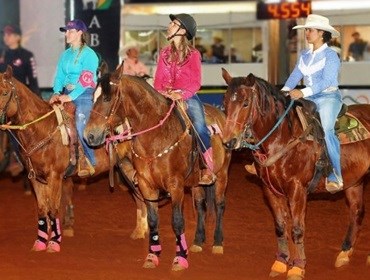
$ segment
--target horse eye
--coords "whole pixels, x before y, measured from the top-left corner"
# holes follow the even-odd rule
[[[248,100],[245,100],[243,104],[243,107],[248,107],[249,103]]]

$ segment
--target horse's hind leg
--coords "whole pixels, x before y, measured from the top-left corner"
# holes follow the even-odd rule
[[[344,241],[342,245],[342,250],[336,258],[335,267],[340,267],[349,263],[349,259],[353,251],[353,247],[356,241],[362,222],[364,215],[365,209],[364,211],[363,194],[363,183],[360,183],[357,185],[349,188],[345,190],[345,194],[349,205],[350,215],[350,222]]]
[[[73,224],[74,226],[74,208],[72,199],[73,195],[73,183],[71,179],[67,178],[64,182],[63,186],[61,204],[60,214],[62,221],[62,228],[63,236],[69,237],[73,237],[74,235]]]

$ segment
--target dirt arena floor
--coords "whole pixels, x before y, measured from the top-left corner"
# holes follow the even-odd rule
[[[148,240],[131,240],[129,237],[135,225],[135,212],[134,203],[128,191],[117,187],[113,193],[109,193],[107,176],[90,183],[85,191],[76,190],[74,197],[75,217],[75,237],[63,237],[61,253],[30,252],[37,233],[36,222],[36,206],[34,197],[24,195],[22,181],[2,174],[0,181],[0,280],[35,280],[45,279],[54,280],[107,279],[150,280],[185,279],[236,280],[243,279],[252,280],[269,279],[269,274],[276,250],[276,242],[271,214],[263,199],[259,181],[255,176],[247,174],[244,169],[246,159],[244,154],[234,153],[231,167],[224,226],[224,255],[215,255],[211,253],[212,237],[212,226],[208,225],[207,234],[208,240],[203,252],[198,254],[190,253],[189,258],[190,266],[188,270],[178,273],[171,272],[171,264],[175,251],[175,243],[170,224],[170,206],[166,205],[160,208],[160,234],[162,241],[162,253],[159,267],[155,269],[143,269],[142,266],[147,253]],[[344,198],[340,194],[326,196],[319,200],[312,197],[309,202],[307,214],[306,249],[307,260],[306,279],[313,280],[370,280],[370,266],[366,266],[366,259],[370,251],[370,215],[365,216],[362,230],[349,266],[339,269],[334,268],[334,262],[346,230],[348,213]],[[185,203],[186,225],[186,236],[189,246],[193,238],[195,224],[190,195],[187,194]],[[370,210],[370,185],[365,189],[366,209]],[[275,279],[285,279],[284,275]]]

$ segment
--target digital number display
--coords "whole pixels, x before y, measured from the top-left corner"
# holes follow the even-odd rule
[[[312,10],[311,5],[311,1],[300,1],[296,2],[285,2],[271,3],[257,2],[257,19],[285,19],[304,18],[311,14]]]

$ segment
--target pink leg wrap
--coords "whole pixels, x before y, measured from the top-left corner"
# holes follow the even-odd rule
[[[180,256],[176,256],[173,261],[173,265],[178,265],[182,267],[183,268],[188,268],[189,266],[188,262],[186,258]]]
[[[61,248],[60,250],[60,244],[56,242],[52,241],[49,241],[47,247],[47,252],[50,253],[56,252],[60,252]]]
[[[159,259],[157,255],[150,253],[149,253],[146,258],[146,262],[148,262],[148,261],[153,263],[156,267],[159,265]]]
[[[45,245],[47,244],[37,239],[34,243],[33,248],[32,246],[32,251],[45,251],[47,246]]]
[[[56,218],[51,221],[52,230],[51,237],[52,240],[60,243],[62,238],[61,234],[60,223],[59,218]]]

